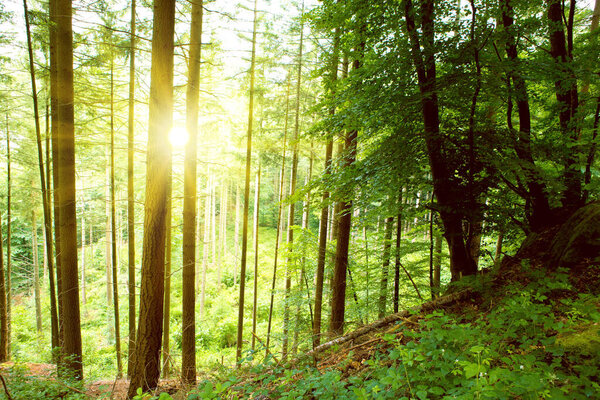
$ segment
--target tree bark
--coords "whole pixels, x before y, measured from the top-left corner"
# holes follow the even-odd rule
[[[123,374],[121,351],[120,321],[119,312],[118,281],[117,242],[116,203],[115,170],[115,146],[114,117],[114,56],[111,54],[111,109],[110,128],[111,132],[110,145],[110,179],[111,201],[111,240],[112,272],[113,305],[114,313],[115,347],[117,366],[117,378],[121,378]]]
[[[246,155],[246,170],[244,196],[244,208],[242,238],[242,245],[240,269],[240,283],[237,332],[236,357],[236,361],[240,360],[242,351],[244,312],[245,282],[247,258],[248,230],[248,219],[250,188],[250,180],[252,147],[253,117],[255,78],[256,48],[257,30],[257,12],[257,0],[254,0],[254,15],[252,41],[250,76],[250,87],[249,106]]]
[[[399,302],[400,276],[401,254],[400,250],[402,237],[402,227],[403,195],[403,188],[401,188],[399,193],[398,206],[399,212],[398,210],[396,229],[396,241],[395,256],[394,279],[394,284],[393,305],[394,313],[397,313],[399,310]]]
[[[568,50],[563,25],[564,14],[561,0],[548,0],[548,8],[547,12],[549,24],[550,43],[551,47],[550,52],[557,68],[557,77],[555,81],[555,94],[560,107],[559,116],[560,127],[569,149],[564,159],[564,169],[562,178],[565,188],[563,195],[563,209],[568,210],[573,210],[582,205],[582,176],[577,160],[579,152],[578,139],[579,128],[576,119],[579,101],[578,97],[577,82],[572,64],[572,53]],[[573,26],[567,25],[567,35],[571,38]]]
[[[37,235],[37,220],[36,216],[35,207],[31,210],[32,221],[32,245],[33,267],[34,292],[34,296],[36,316],[36,327],[39,335],[42,331],[42,321],[41,298],[40,288],[39,269],[38,244]]]
[[[128,122],[127,194],[128,252],[128,330],[129,334],[128,345],[128,362],[127,375],[130,379],[133,367],[136,331],[135,320],[136,293],[135,272],[136,265],[135,260],[135,206],[134,183],[134,150],[135,116],[134,112],[135,100],[135,58],[136,36],[136,0],[131,0],[131,7],[130,38],[129,58],[130,56],[129,73],[128,119]]]
[[[166,379],[170,374],[170,338],[171,294],[172,256],[172,247],[171,243],[172,237],[172,184],[169,183],[166,220],[165,235],[165,253],[164,286],[163,324],[162,365],[162,377]],[[172,178],[172,171],[168,180],[171,182]],[[173,169],[169,168],[170,172]]]
[[[501,0],[502,20],[506,37],[506,53],[513,67],[509,67],[508,77],[512,80],[514,88],[514,95],[516,96],[519,119],[519,130],[515,147],[515,151],[524,171],[523,178],[529,190],[529,195],[531,203],[531,211],[528,216],[529,224],[534,231],[541,230],[551,219],[551,211],[546,193],[545,185],[535,164],[532,153],[531,144],[531,119],[527,85],[523,77],[518,72],[520,63],[514,25],[514,11],[512,5],[512,0]]]
[[[331,316],[329,329],[330,335],[339,335],[343,333],[345,313],[346,275],[348,264],[349,243],[351,230],[352,206],[352,198],[339,200],[336,204],[336,209],[339,205],[339,211],[334,212],[334,232],[337,224],[337,238],[335,260],[331,285]],[[349,129],[345,135],[345,147],[343,156],[340,163],[342,168],[349,167],[355,162],[357,150],[357,140],[358,132],[354,129]],[[361,66],[361,60],[357,58],[353,63],[353,69],[358,70]],[[358,50],[358,56],[361,57],[364,53],[364,43],[360,43]],[[345,57],[344,64],[344,72],[347,71],[348,61]],[[347,76],[347,72],[343,73]]]
[[[257,305],[258,285],[258,256],[259,232],[258,233],[259,224],[260,191],[261,167],[260,156],[258,156],[259,162],[256,178],[254,212],[254,268],[253,291],[253,302],[252,325],[252,338],[251,347],[253,351],[255,348],[256,328],[257,322],[257,311],[258,303]]]
[[[10,134],[8,119],[8,112],[6,118],[7,171],[7,226],[6,230],[7,234],[6,243],[6,276],[5,280],[6,308],[7,326],[6,339],[8,344],[6,348],[7,359],[10,358],[11,326],[12,280],[11,248],[12,232],[11,233],[12,223],[11,219],[12,215],[11,206],[12,196],[11,169]],[[58,324],[56,309],[55,295],[51,299],[51,309],[54,313],[51,312],[52,326],[52,343],[54,346],[54,340],[58,338],[57,330]],[[51,239],[45,242],[51,248]],[[0,337],[0,348],[4,345]],[[2,329],[2,321],[0,321],[0,332]],[[53,294],[54,285],[51,288],[51,294]],[[0,289],[2,283],[0,281]],[[0,309],[2,307],[0,303]]]
[[[64,366],[78,379],[83,378],[78,279],[77,249],[76,190],[75,167],[74,103],[73,72],[73,53],[72,8],[71,0],[56,0],[56,44],[57,76],[58,138],[59,144],[58,161],[58,182],[57,189],[59,202],[61,279],[61,288],[63,303],[63,312],[61,316],[62,324],[64,328],[63,339]]]
[[[2,245],[0,248],[0,362],[7,362],[9,355],[8,346],[9,348],[8,329],[7,299],[8,299],[5,281],[5,276]],[[1,214],[0,215],[0,243],[2,243]]]
[[[205,198],[204,223],[203,250],[202,273],[200,303],[200,314],[202,318],[204,311],[206,283],[206,276],[208,264],[208,253],[209,249],[208,246],[210,238],[209,236],[211,221],[211,202],[212,180],[213,180],[209,169],[207,176],[207,186]]]
[[[37,94],[32,42],[31,38],[28,11],[27,1],[23,0],[24,12],[26,26],[29,60],[29,64],[32,92],[34,114],[36,131],[36,137],[40,178],[44,216],[44,226],[47,239],[45,243],[49,261],[53,258],[51,238],[51,221],[49,205],[49,198],[48,186],[46,182],[47,177],[44,171],[44,162],[42,152],[41,133],[39,119],[38,97]],[[52,344],[53,348],[58,347],[58,317],[56,307],[56,299],[53,275],[54,271],[53,262],[49,262],[50,278],[51,311],[52,331],[53,337]],[[11,195],[10,172],[10,147],[8,131],[8,119],[7,126],[8,186],[8,214],[9,220],[8,225],[7,260],[8,282],[8,294],[11,295],[11,286],[10,245],[11,235],[10,231],[11,225],[10,219],[11,215],[10,204]],[[7,306],[7,314],[10,316],[10,297]],[[10,318],[9,316],[8,323],[9,329],[8,331],[10,343]]]
[[[265,358],[269,355],[270,336],[271,332],[274,303],[275,290],[276,284],[278,255],[279,251],[280,233],[282,230],[282,217],[284,189],[284,183],[286,159],[286,152],[289,110],[290,90],[291,79],[288,75],[288,82],[286,94],[286,101],[284,123],[284,132],[282,156],[280,175],[278,203],[278,215],[276,232],[276,236],[272,280],[270,302],[266,343],[266,351]]]
[[[409,38],[414,67],[417,73],[418,81],[421,97],[425,142],[433,178],[434,191],[438,199],[440,214],[445,230],[445,236],[449,246],[451,271],[453,280],[459,280],[462,276],[476,274],[476,266],[468,251],[463,238],[462,222],[465,218],[464,211],[460,206],[463,194],[453,175],[444,155],[444,137],[440,132],[439,109],[437,92],[434,33],[434,0],[424,0],[421,5],[421,27],[417,30],[414,17],[415,11],[411,0],[405,0],[405,10],[406,26]],[[419,36],[419,30],[422,32],[422,44]]]
[[[317,347],[320,343],[324,277],[325,265],[327,250],[327,235],[329,216],[329,200],[330,194],[327,188],[323,193],[322,201],[323,205],[321,211],[319,235],[319,244],[316,275],[315,299],[314,304],[313,343],[313,348]],[[339,57],[339,29],[336,29],[334,36],[334,45],[330,64],[331,84],[332,97],[336,95],[335,85],[337,81]],[[331,174],[333,148],[333,137],[329,137],[326,145],[324,174]],[[335,107],[332,107],[329,112],[331,116],[335,115]]]
[[[196,202],[197,148],[200,72],[202,24],[203,20],[203,0],[192,1],[192,16],[190,38],[190,54],[188,76],[188,86],[186,96],[186,122],[189,138],[185,153],[184,182],[183,229],[182,259],[183,265],[182,274],[182,382],[187,385],[194,385],[196,381],[195,313],[195,293],[196,237],[196,221],[197,215]]]
[[[173,62],[175,6],[175,0],[156,0],[154,4],[154,20],[152,46],[152,55],[147,162],[146,195],[143,244],[139,323],[137,333],[134,366],[127,397],[132,398],[136,393],[137,388],[147,391],[156,387],[159,377],[163,311],[166,209],[169,181],[169,170],[171,155],[168,134],[172,124],[173,96]]]
[[[291,201],[289,207],[287,245],[289,250],[286,266],[286,277],[284,307],[283,335],[282,352],[282,362],[285,362],[287,358],[289,338],[289,329],[290,319],[289,314],[291,287],[291,268],[294,262],[294,258],[291,254],[293,251],[293,243],[294,239],[293,232],[293,228],[295,216],[295,203]],[[300,94],[302,65],[304,30],[304,3],[303,1],[301,14],[300,39],[298,55],[298,62],[296,88],[296,106],[294,136],[292,140],[293,151],[292,152],[292,161],[290,181],[290,197],[294,195],[296,190],[298,159],[298,147],[300,124]]]
[[[383,255],[382,270],[380,284],[378,308],[378,318],[383,318],[386,313],[387,294],[388,286],[388,279],[391,248],[391,242],[394,217],[388,217],[385,222],[384,235]]]

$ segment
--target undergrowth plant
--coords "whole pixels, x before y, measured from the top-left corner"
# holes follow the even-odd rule
[[[598,328],[600,317],[598,297],[587,293],[579,294],[571,287],[567,273],[563,270],[549,277],[544,271],[529,270],[526,284],[515,283],[505,288],[505,293],[481,306],[478,311],[465,310],[458,315],[436,309],[419,321],[418,328],[401,325],[396,333],[383,336],[386,343],[357,375],[345,376],[343,365],[319,371],[310,366],[281,370],[266,366],[256,376],[252,383],[236,387],[236,391],[226,397],[217,397],[221,394],[209,391],[199,392],[200,398],[245,398],[261,394],[280,399],[510,399],[586,399],[598,396],[600,389],[598,382],[600,359],[600,342]],[[484,299],[493,290],[491,286],[479,288]]]

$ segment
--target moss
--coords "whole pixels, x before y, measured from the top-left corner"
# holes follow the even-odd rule
[[[578,327],[577,331],[559,335],[556,341],[557,345],[563,347],[567,353],[585,356],[590,356],[594,358],[600,358],[600,326],[596,324],[587,324]]]

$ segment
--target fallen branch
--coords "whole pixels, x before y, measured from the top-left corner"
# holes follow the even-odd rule
[[[469,288],[463,291],[447,295],[425,303],[418,307],[390,315],[369,325],[364,326],[352,332],[345,336],[341,336],[328,342],[324,343],[319,346],[295,359],[290,363],[295,363],[305,358],[312,357],[334,346],[342,344],[397,321],[407,319],[412,313],[418,313],[437,308],[463,299],[472,293]]]
[[[12,396],[10,394],[8,390],[6,382],[3,376],[0,373],[0,379],[4,388],[4,390],[6,394],[8,400],[14,400]]]

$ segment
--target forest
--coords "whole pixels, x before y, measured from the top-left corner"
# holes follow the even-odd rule
[[[597,153],[600,112],[600,0],[96,0],[3,0],[0,4],[0,220],[0,399],[142,399],[577,399],[600,398],[600,166]]]

